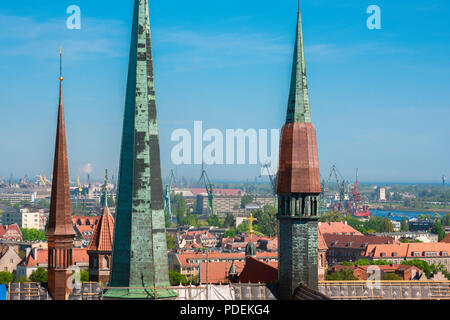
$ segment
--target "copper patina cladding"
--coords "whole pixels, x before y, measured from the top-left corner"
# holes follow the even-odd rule
[[[287,123],[283,126],[280,147],[280,155],[279,168],[277,182],[277,194],[293,193],[312,194],[319,194],[321,191],[319,167],[316,133],[313,123],[295,122],[293,123]]]

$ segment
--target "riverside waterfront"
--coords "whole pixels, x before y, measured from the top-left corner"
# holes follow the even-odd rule
[[[371,209],[370,211],[372,216],[386,217],[397,218],[395,217],[400,218],[404,217],[408,219],[408,220],[411,219],[416,218],[420,215],[429,215],[434,216],[435,212],[414,211],[397,211],[381,210],[377,210]],[[445,214],[437,212],[441,217],[442,218]],[[392,215],[389,214],[391,213]]]

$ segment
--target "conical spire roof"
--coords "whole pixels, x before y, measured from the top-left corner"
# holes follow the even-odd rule
[[[56,235],[75,235],[72,224],[69,177],[68,160],[65,127],[64,109],[63,105],[62,90],[62,84],[63,78],[61,73],[59,79],[60,83],[58,116],[55,148],[53,174],[50,210],[48,227],[46,233],[47,236]]]
[[[110,212],[109,207],[105,206],[102,211],[102,213],[95,227],[93,235],[90,243],[87,250],[90,251],[107,251],[111,252],[113,246],[114,224],[114,219]]]
[[[297,22],[297,27],[295,40],[294,55],[293,59],[291,81],[288,105],[286,122],[311,122],[310,108],[306,72],[303,39],[301,14],[300,7],[300,0],[299,2],[299,6]]]

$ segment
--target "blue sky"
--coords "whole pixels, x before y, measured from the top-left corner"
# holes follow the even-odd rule
[[[317,130],[321,173],[326,177],[334,162],[347,179],[353,179],[357,167],[362,181],[413,182],[438,182],[443,172],[449,176],[450,62],[450,2],[443,0],[340,0],[302,0],[302,14],[309,90],[313,122]],[[92,176],[101,178],[105,168],[116,175],[119,158],[133,1],[75,0],[68,1],[2,0],[0,7],[0,176],[50,173],[52,168],[58,92],[59,45],[64,49],[64,98],[71,176],[84,175],[83,168],[88,162],[93,166]],[[202,120],[204,128],[229,129],[280,129],[285,119],[296,19],[297,1],[238,0],[218,1],[155,1],[150,1],[150,8],[163,178],[174,167],[169,155],[175,143],[169,140],[173,129],[184,128],[193,131],[193,121]],[[254,179],[259,176],[259,165],[207,166],[211,179]],[[373,3],[381,8],[382,30],[368,30],[366,8]],[[71,4],[81,7],[81,30],[66,29],[67,9]],[[177,174],[192,177],[200,176],[200,164],[177,167]]]

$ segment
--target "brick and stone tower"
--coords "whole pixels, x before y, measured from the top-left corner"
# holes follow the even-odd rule
[[[97,224],[96,224],[92,238],[87,250],[89,257],[89,280],[93,282],[98,282],[109,283],[110,278],[111,258],[113,242],[114,226],[114,219],[108,207],[107,188],[107,173],[105,173],[105,181],[102,198],[103,206],[102,212]]]
[[[298,18],[291,81],[286,122],[282,129],[280,145],[279,167],[277,181],[278,209],[279,235],[279,293],[281,299],[291,299],[295,288],[302,283],[316,290],[318,289],[318,219],[317,210],[318,196],[321,191],[316,132],[311,120],[304,54],[300,6],[299,2]]]
[[[51,197],[50,211],[48,227],[46,231],[46,235],[48,239],[48,289],[51,296],[56,300],[65,300],[70,290],[67,285],[68,273],[68,269],[72,264],[72,257],[73,241],[75,234],[72,224],[68,161],[65,128],[64,110],[62,96],[62,84],[63,78],[61,73],[59,78],[60,84],[59,103],[56,138]],[[62,61],[62,56],[60,53],[60,58]]]
[[[177,293],[163,288],[170,286],[168,271],[168,256],[166,240],[165,220],[163,208],[163,194],[160,161],[160,153],[153,67],[148,0],[135,0],[130,52],[129,67],[123,127],[116,214],[110,285],[111,289],[103,296],[107,298],[170,298]]]

